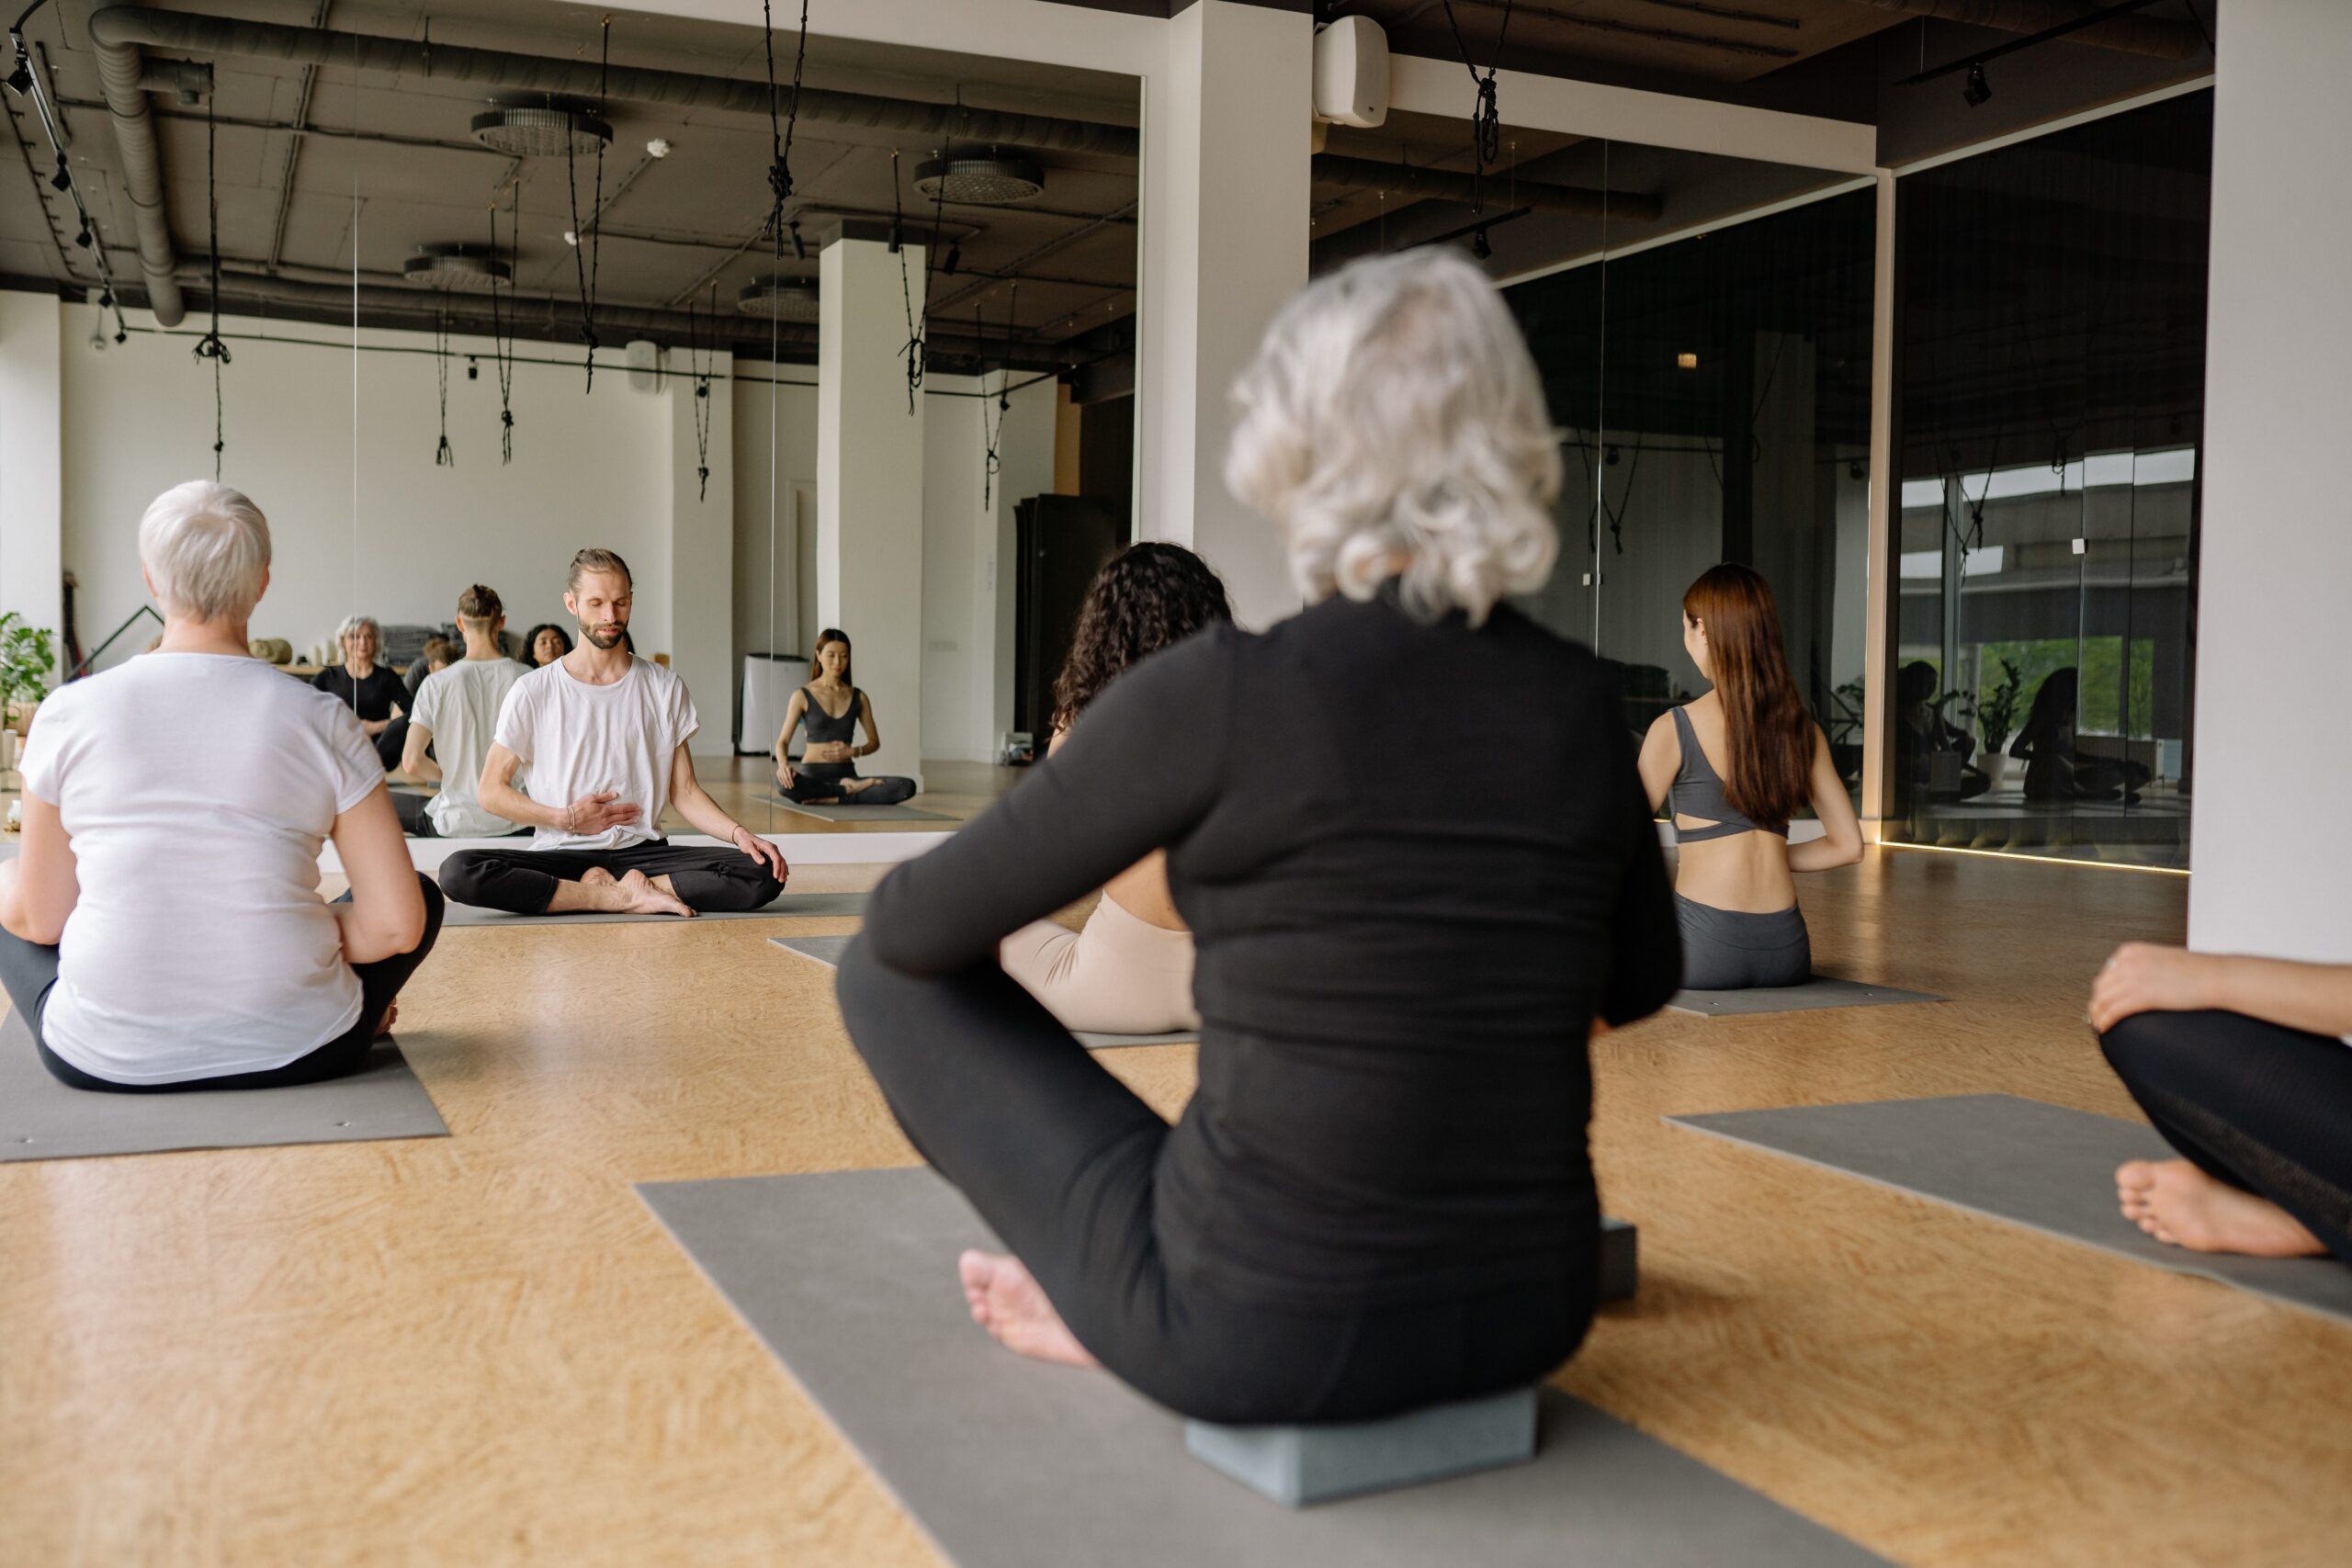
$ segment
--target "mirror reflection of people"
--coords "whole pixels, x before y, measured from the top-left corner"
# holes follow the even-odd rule
[[[418,658],[413,661],[403,678],[410,699],[406,708],[413,718],[414,708],[413,699],[427,677],[462,657],[463,644],[435,634],[426,638]]]
[[[344,654],[344,664],[321,670],[311,680],[312,687],[334,696],[352,709],[387,772],[399,766],[405,741],[408,687],[398,671],[377,663],[382,637],[379,625],[373,616],[356,615],[345,617],[335,634]]]
[[[2080,681],[2077,667],[2066,666],[2052,671],[2038,689],[2024,726],[2010,745],[2009,755],[2029,761],[2023,788],[2028,800],[2041,802],[2122,799],[2125,804],[2138,804],[2140,787],[2153,775],[2147,765],[2125,759],[2080,754],[2075,744]]]
[[[504,624],[503,603],[493,588],[474,583],[461,594],[456,609],[466,657],[428,677],[420,688],[402,757],[402,770],[413,777],[441,786],[430,799],[405,793],[394,796],[403,830],[415,837],[476,838],[509,836],[527,829],[484,809],[479,801],[479,782],[505,696],[528,671],[502,651],[499,635]]]
[[[689,917],[705,910],[749,911],[774,901],[788,873],[778,847],[735,822],[700,785],[687,748],[700,723],[685,684],[672,670],[625,652],[624,635],[633,604],[633,582],[627,563],[613,551],[589,547],[574,555],[564,597],[582,634],[571,654],[522,676],[504,698],[475,793],[483,811],[537,830],[529,848],[460,851],[442,863],[441,887],[458,902],[524,914],[615,911]],[[658,831],[665,808],[673,803],[686,821],[728,847],[673,846]],[[526,767],[535,799],[516,786],[517,774]]]
[[[1747,567],[1726,563],[1708,570],[1685,592],[1682,612],[1685,649],[1713,690],[1654,721],[1640,750],[1641,775],[1653,810],[1671,800],[1678,854],[1675,886],[1686,987],[1711,990],[1802,985],[1811,976],[1810,942],[1792,874],[1854,864],[1863,852],[1860,826],[1823,732],[1807,709],[1788,668],[1775,602],[1765,580]],[[1791,818],[1809,803],[1825,829],[1824,836],[1800,844],[1788,842]]]
[[[1149,1033],[1197,1028],[1201,1022],[1193,997],[1193,943],[1169,888],[1165,852],[1157,851],[1109,880],[1081,932],[1050,920],[1034,922],[1005,939],[999,953],[1003,967],[1071,1031]],[[1050,754],[1061,748],[1082,712],[1132,666],[1209,626],[1231,622],[1224,583],[1199,556],[1172,543],[1147,542],[1128,547],[1097,571],[1082,602],[1069,655],[1057,681]]]
[[[1132,668],[1083,710],[1065,743],[980,818],[883,880],[836,976],[846,1026],[901,1127],[1011,1249],[956,1260],[973,1318],[1003,1345],[1036,1359],[1102,1367],[1178,1414],[1226,1423],[1363,1420],[1532,1384],[1577,1349],[1594,1314],[1598,1201],[1588,1149],[1590,1028],[1645,1017],[1674,992],[1680,965],[1669,891],[1612,682],[1590,650],[1551,636],[1508,603],[1547,581],[1558,554],[1559,445],[1526,344],[1498,292],[1466,257],[1434,246],[1353,263],[1313,283],[1278,313],[1239,386],[1227,488],[1280,527],[1304,611],[1256,636],[1216,625]],[[1000,942],[1158,851],[1195,940],[1199,1086],[1172,1128],[997,964]],[[1477,737],[1477,763],[1433,783],[1421,765],[1432,730]]]
[[[2200,1252],[2274,1257],[2332,1255],[2352,1263],[2352,966],[2198,953],[2135,942],[2118,949],[2096,978],[2088,1014],[2110,1066],[2179,1159],[2126,1162],[2115,1174],[2122,1215],[2159,1241]]]
[[[773,753],[778,787],[786,798],[797,804],[883,806],[903,803],[917,792],[915,780],[895,775],[860,776],[854,760],[881,750],[871,698],[851,683],[851,643],[840,629],[827,627],[816,639],[814,679],[791,695]],[[797,765],[786,754],[794,731],[805,724],[808,741]],[[861,744],[854,737],[861,726],[866,738]]]
[[[42,702],[26,749],[21,853],[0,867],[0,978],[51,1076],[76,1089],[125,1092],[261,1089],[316,1081],[358,1070],[396,1018],[396,998],[432,948],[443,916],[441,892],[412,867],[375,750],[347,705],[310,691],[249,654],[249,617],[269,583],[270,539],[266,518],[246,496],[211,481],[189,481],[156,498],[137,529],[141,574],[164,615],[164,641],[156,651],[59,688]],[[351,890],[334,905],[319,897],[317,853],[332,839]]]
[[[533,627],[524,640],[524,656],[521,661],[529,668],[536,669],[553,663],[566,656],[571,649],[571,638],[561,626],[552,624],[540,624]]]
[[[1926,660],[1913,660],[1898,672],[1894,736],[1898,777],[1917,800],[1932,795],[1967,800],[1990,789],[1990,777],[1970,763],[1976,744],[1968,732],[1946,719],[1937,700],[1938,670]],[[1937,779],[1939,761],[1949,758],[1954,782],[1939,786]]]

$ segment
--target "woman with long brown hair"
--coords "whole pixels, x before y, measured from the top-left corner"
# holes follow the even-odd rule
[[[1711,569],[1690,587],[1682,602],[1684,648],[1713,690],[1657,719],[1645,739],[1638,764],[1653,809],[1671,800],[1678,846],[1676,897],[1687,988],[1713,990],[1801,985],[1810,976],[1810,945],[1792,873],[1831,869],[1859,861],[1862,846],[1859,825],[1824,734],[1806,708],[1788,668],[1775,602],[1765,580],[1747,567],[1725,563]],[[1808,803],[1826,829],[1824,837],[1793,846],[1787,841],[1791,818]]]
[[[851,643],[838,628],[826,628],[818,635],[815,656],[817,677],[793,694],[772,753],[781,798],[788,805],[899,805],[918,792],[915,780],[896,775],[860,776],[854,760],[878,751],[881,744],[870,698],[851,682]],[[786,750],[795,729],[805,724],[808,739],[797,766]],[[854,743],[855,728],[862,724],[866,736],[864,744]]]

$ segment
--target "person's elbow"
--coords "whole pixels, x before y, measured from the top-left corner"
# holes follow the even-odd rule
[[[369,900],[354,910],[345,930],[345,957],[351,963],[368,963],[414,951],[424,938],[427,918],[421,890],[412,884],[405,893]]]
[[[0,927],[26,942],[52,948],[61,944],[66,922],[66,914],[62,912],[52,914],[49,911],[20,906],[8,911],[8,918],[0,921]]]

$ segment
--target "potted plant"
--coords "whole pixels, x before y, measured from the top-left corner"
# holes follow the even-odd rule
[[[31,721],[33,712],[47,693],[49,678],[56,669],[53,632],[28,625],[15,612],[0,613],[0,714],[6,714],[6,727],[0,733],[0,768],[15,769],[19,741]]]
[[[1975,708],[1984,742],[1984,769],[1994,789],[2004,787],[2010,760],[2004,750],[2014,730],[2016,708],[2021,693],[2021,675],[2016,664],[2007,658],[1998,658],[2003,679],[1982,693]]]

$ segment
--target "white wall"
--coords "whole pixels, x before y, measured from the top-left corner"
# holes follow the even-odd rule
[[[738,362],[732,398],[735,521],[732,632],[734,682],[739,687],[743,655],[756,650],[805,654],[817,627],[797,610],[804,596],[813,607],[813,587],[796,569],[796,491],[807,491],[813,499],[817,470],[818,411],[814,367]],[[811,561],[816,518],[812,503],[803,520]],[[763,750],[774,738],[762,736],[741,741],[750,750]],[[772,538],[776,558],[769,559]]]
[[[223,379],[227,446],[221,479],[250,493],[273,525],[274,579],[252,625],[255,637],[285,637],[304,651],[354,610],[390,622],[445,623],[463,588],[479,580],[500,591],[514,628],[563,616],[563,571],[573,551],[591,543],[619,550],[638,576],[634,639],[644,654],[671,650],[672,440],[663,394],[633,391],[617,366],[600,368],[592,395],[582,396],[579,364],[514,366],[514,460],[500,464],[498,390],[487,339],[458,339],[457,351],[481,355],[480,379],[467,380],[462,357],[451,364],[448,420],[455,466],[435,467],[439,420],[435,363],[430,354],[367,353],[359,358],[357,451],[354,452],[353,357],[345,347],[234,340]],[[212,473],[213,400],[210,367],[193,359],[187,338],[136,334],[98,353],[89,346],[95,308],[63,306],[64,564],[79,580],[77,623],[89,648],[143,601],[134,529],[146,504],[163,489]],[[222,330],[334,344],[336,329],[224,316]],[[363,343],[430,349],[430,333],[369,331]],[[552,360],[563,352],[554,345],[523,344],[523,355]],[[133,633],[107,659],[137,652],[149,639]]]
[[[0,611],[15,612],[34,626],[58,631],[62,624],[62,577],[58,522],[62,502],[62,438],[59,389],[62,354],[60,312],[53,296],[0,291]],[[61,638],[56,649],[62,665],[66,652]]]
[[[2352,961],[2352,840],[2298,819],[2294,791],[2331,801],[2352,777],[2352,729],[2339,720],[2328,684],[2294,676],[2340,666],[2345,584],[2352,581],[2352,510],[2339,452],[2352,420],[2352,302],[2343,260],[2352,250],[2352,205],[2314,194],[2340,190],[2346,146],[2352,143],[2352,101],[2342,92],[2342,63],[2352,57],[2352,6],[2336,0],[2268,0],[2233,8],[2216,78],[2190,925],[2193,946],[2316,960]]]

